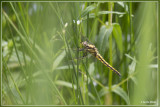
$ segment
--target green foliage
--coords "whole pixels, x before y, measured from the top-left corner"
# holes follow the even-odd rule
[[[122,57],[123,53],[123,45],[122,36],[122,32],[121,28],[119,24],[115,23],[114,25],[113,23],[113,35],[117,44],[118,48],[120,52],[120,56]]]
[[[136,2],[57,2],[2,2],[2,38],[1,42],[2,54],[2,105],[106,105],[157,105],[157,77],[158,73],[157,54],[157,20],[157,4],[154,2],[146,2],[144,3]],[[81,57],[85,55],[85,50],[79,51],[82,46],[79,42],[87,41],[96,46],[99,52],[105,60],[121,73],[122,77],[120,77],[110,70],[93,56],[88,53],[87,57],[83,58]]]

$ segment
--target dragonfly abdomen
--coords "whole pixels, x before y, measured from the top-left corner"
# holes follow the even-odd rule
[[[98,55],[97,53],[96,58],[100,61],[106,66],[116,73],[117,75],[121,76],[121,74],[108,63],[105,61],[103,57],[99,54]]]

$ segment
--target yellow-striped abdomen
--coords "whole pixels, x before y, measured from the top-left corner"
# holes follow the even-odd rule
[[[97,53],[96,58],[102,62],[102,63],[113,71],[120,76],[122,75],[108,63],[105,61],[103,57],[99,54],[98,55]]]

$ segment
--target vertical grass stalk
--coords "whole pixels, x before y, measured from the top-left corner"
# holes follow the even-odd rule
[[[112,105],[112,71],[110,68],[109,73],[109,93],[107,99],[108,97],[107,101],[108,99],[107,104]],[[112,66],[112,33],[109,38],[109,47],[110,45],[109,50],[109,54],[110,60],[109,61]],[[112,13],[108,14],[108,24],[111,28],[112,24]],[[109,2],[108,5],[108,10],[111,11],[112,11],[114,3],[113,5],[113,2]]]

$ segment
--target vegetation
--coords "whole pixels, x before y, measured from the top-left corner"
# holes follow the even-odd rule
[[[1,55],[2,65],[2,100],[1,105],[157,105],[157,78],[158,74],[157,39],[157,28],[158,16],[157,9],[157,2],[2,2],[2,34],[1,47],[2,51]],[[81,41],[88,41],[95,45],[104,59],[120,72],[122,76],[120,77],[110,70],[94,57],[89,54],[84,58],[81,57],[87,54],[83,51],[78,51],[82,48]]]

